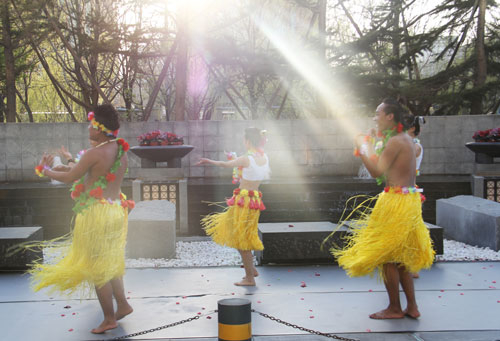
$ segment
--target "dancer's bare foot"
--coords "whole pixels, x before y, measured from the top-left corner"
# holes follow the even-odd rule
[[[117,325],[116,321],[110,321],[104,320],[98,327],[91,330],[92,333],[97,334],[101,334],[108,330],[114,329],[117,328],[118,324]]]
[[[369,315],[370,318],[375,319],[399,319],[404,318],[405,315],[403,311],[399,310],[400,311],[393,311],[388,308]]]
[[[419,276],[420,278],[419,273],[412,273],[412,277],[415,278],[419,278]]]
[[[235,282],[234,285],[239,286],[255,286],[256,284],[254,279],[252,278],[250,279],[246,277],[244,277],[242,281],[238,282]]]
[[[129,314],[133,312],[133,308],[129,305],[127,303],[127,305],[122,307],[118,306],[117,309],[117,311],[115,313],[115,317],[117,321],[120,320]]]
[[[417,308],[416,307],[414,308],[408,308],[403,311],[404,314],[409,317],[415,319],[419,318],[421,315]]]

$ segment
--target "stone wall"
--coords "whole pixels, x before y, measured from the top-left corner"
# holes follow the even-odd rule
[[[225,159],[224,151],[235,151],[239,154],[243,152],[243,140],[242,133],[245,127],[254,126],[268,130],[268,142],[266,149],[270,157],[274,177],[357,175],[360,161],[352,155],[352,139],[348,133],[349,127],[337,120],[309,120],[260,121],[206,121],[123,123],[120,133],[132,146],[137,144],[136,136],[155,129],[173,132],[185,137],[185,143],[196,147],[182,162],[185,177],[210,177],[231,176],[231,170],[208,166],[204,167],[193,166],[200,157]],[[32,124],[28,123],[18,124],[0,124],[0,182],[9,181],[39,181],[33,170],[43,151],[54,151],[62,145],[66,146],[73,154],[88,147],[87,123]],[[452,175],[471,174],[474,170],[474,154],[463,145],[471,141],[473,132],[500,126],[500,114],[488,116],[461,116],[427,117],[420,136],[424,151],[421,173],[429,175],[442,174]],[[130,153],[129,177],[134,178],[140,165],[140,160],[134,155]],[[372,125],[371,118],[358,119],[356,124],[363,130]]]

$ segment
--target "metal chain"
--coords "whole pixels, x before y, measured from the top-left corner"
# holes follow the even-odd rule
[[[172,327],[179,325],[196,320],[197,320],[201,317],[208,316],[213,314],[217,312],[217,310],[207,314],[202,315],[198,315],[182,320],[175,322],[162,326],[143,331],[130,334],[123,336],[117,337],[110,339],[103,340],[103,341],[116,340],[123,340],[128,339],[132,337],[143,335],[164,329]]]
[[[325,333],[317,331],[296,325],[282,320],[268,314],[263,313],[252,309],[251,311],[258,314],[263,317],[292,328],[307,332],[313,334],[343,341],[360,341],[357,339],[346,338],[329,333]],[[101,341],[119,340],[123,340],[161,330],[197,320],[201,317],[211,315],[219,311],[215,310],[207,314],[202,315],[198,315],[182,320],[158,327],[147,330],[109,339],[103,340]]]
[[[313,334],[344,341],[360,341],[357,339],[352,339],[339,336],[329,333],[325,333],[317,331],[296,325],[279,319],[268,314],[263,313],[252,309],[252,312],[254,312],[265,318],[267,318],[271,320],[284,325]]]

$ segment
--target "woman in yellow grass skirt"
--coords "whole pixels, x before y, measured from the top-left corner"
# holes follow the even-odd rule
[[[255,278],[258,274],[253,262],[253,256],[251,250],[263,250],[263,245],[258,235],[258,222],[261,211],[265,209],[262,199],[262,194],[259,190],[259,186],[262,181],[268,179],[270,175],[269,161],[267,156],[262,149],[265,139],[262,132],[256,128],[246,128],[244,140],[247,151],[245,155],[239,157],[229,156],[230,161],[218,161],[202,158],[196,165],[209,164],[224,167],[234,167],[233,184],[239,181],[240,186],[233,191],[233,196],[226,201],[227,207],[224,212],[212,214],[204,217],[201,222],[206,232],[218,244],[238,249],[245,269],[245,276],[242,281],[233,284],[241,286],[255,286]]]
[[[46,176],[65,183],[73,183],[71,196],[75,203],[73,210],[76,214],[74,227],[69,235],[52,241],[44,242],[42,246],[52,246],[49,251],[56,255],[56,262],[52,264],[35,264],[31,271],[34,291],[50,286],[52,291],[59,291],[63,293],[72,293],[95,288],[105,319],[97,328],[91,329],[92,333],[101,333],[117,327],[117,321],[133,311],[125,296],[122,277],[125,271],[124,254],[127,232],[127,222],[128,208],[133,208],[133,202],[126,199],[119,189],[127,169],[127,159],[126,152],[130,147],[124,140],[116,138],[119,126],[117,113],[111,105],[97,106],[95,113],[89,113],[89,136],[94,146],[83,154],[80,160],[72,166],[58,166],[51,170],[52,156],[44,154],[41,164],[34,169],[40,177]],[[113,295],[117,302],[116,313],[113,306]]]
[[[331,249],[332,253],[337,259],[340,266],[344,268],[349,276],[362,276],[373,273],[376,268],[384,282],[389,298],[389,306],[385,309],[370,315],[372,319],[391,319],[409,317],[418,318],[420,314],[415,297],[412,273],[431,266],[435,257],[430,236],[422,218],[420,189],[415,188],[416,166],[415,147],[411,138],[404,130],[408,113],[395,99],[385,99],[377,108],[374,120],[380,133],[381,145],[374,147],[371,136],[357,136],[355,154],[359,156],[372,176],[376,178],[378,183],[386,182],[387,186],[376,198],[369,199],[357,206],[354,211],[347,219],[352,230],[351,236],[347,237],[347,245],[342,249]],[[399,284],[401,284],[407,299],[407,308],[402,311],[399,295]],[[371,200],[377,200],[373,209],[368,208]]]

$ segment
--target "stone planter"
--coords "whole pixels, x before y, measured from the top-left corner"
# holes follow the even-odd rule
[[[165,146],[134,146],[129,149],[136,155],[141,158],[141,168],[156,168],[156,162],[167,162],[167,168],[181,168],[181,159],[191,151],[195,148],[190,145],[169,145]]]
[[[495,163],[494,158],[500,157],[500,142],[470,142],[465,144],[467,148],[468,148],[475,153],[475,162],[481,164],[491,164]]]

